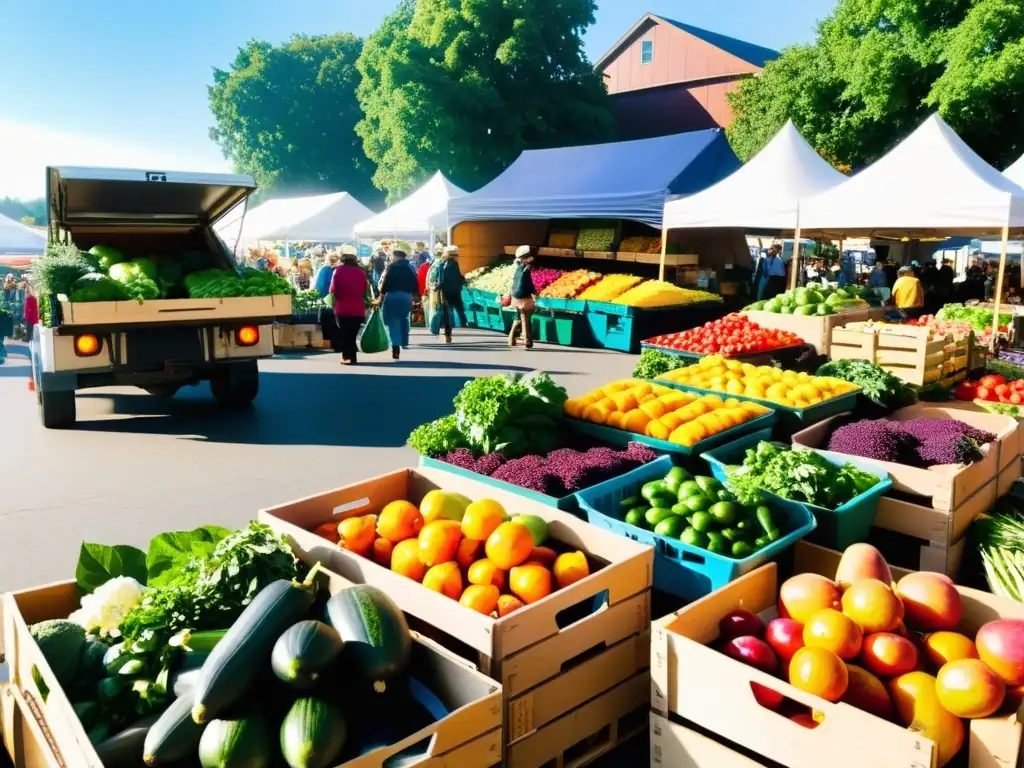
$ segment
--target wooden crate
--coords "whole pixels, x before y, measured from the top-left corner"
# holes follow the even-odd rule
[[[581,253],[583,259],[600,260],[616,260],[616,252],[612,251],[585,251]]]
[[[635,735],[647,729],[651,686],[650,675],[645,671],[622,682],[611,690],[573,710],[527,737],[519,740],[508,748],[505,765],[512,768],[577,768],[591,763]]]
[[[636,263],[640,256],[646,256],[649,254],[627,251],[618,251],[616,254],[616,261],[628,263]]]
[[[1010,464],[1000,471],[997,481],[997,498],[1007,494],[1013,485],[1022,475],[1020,461],[1015,461]]]
[[[259,319],[292,315],[292,295],[287,295],[260,297],[241,297],[206,299],[177,299],[136,301],[78,302],[60,301],[63,326],[200,321],[219,322],[217,321]]]
[[[945,374],[944,363],[951,358],[945,349],[952,341],[951,336],[930,341],[931,329],[924,327],[893,325],[856,326],[833,328],[829,355],[834,360],[850,359],[866,361],[877,365],[910,384],[921,386],[937,381]]]
[[[579,258],[580,254],[576,250],[569,248],[554,248],[543,246],[536,249],[539,256],[566,258]]]
[[[805,316],[778,314],[761,311],[745,311],[744,313],[750,320],[767,329],[791,331],[805,342],[815,347],[819,354],[829,355],[833,328],[844,326],[850,323],[869,320],[871,309],[860,309],[824,316]]]
[[[641,668],[635,657],[636,644],[649,647],[650,591],[652,583],[653,549],[595,527],[574,516],[483,483],[429,467],[401,470],[353,485],[261,511],[258,518],[285,536],[298,556],[310,563],[318,561],[351,581],[376,585],[384,590],[436,640],[459,651],[495,680],[506,680],[507,743],[538,727],[555,714],[550,701],[558,700],[563,711],[587,700]],[[487,617],[365,558],[340,549],[310,531],[326,521],[378,512],[389,502],[404,499],[418,504],[427,491],[438,488],[458,492],[472,499],[490,498],[499,501],[507,510],[538,515],[548,522],[551,539],[587,553],[592,563],[601,565],[590,576],[500,620]],[[570,613],[575,619],[567,627],[561,624]]]
[[[699,732],[682,724],[671,721],[654,713],[650,713],[650,722],[651,766],[655,768],[661,766],[665,768],[761,768],[764,764],[747,757],[711,736]]]
[[[695,254],[666,254],[665,259],[665,263],[666,267],[696,267],[699,263],[699,256]],[[639,253],[635,260],[638,263],[660,265],[661,261],[661,253],[656,253],[652,254],[646,253]]]
[[[8,684],[0,684],[0,715],[3,733],[3,745],[11,759],[15,768],[51,768],[62,765],[52,744],[52,736],[44,721],[40,721],[26,698],[16,686]]]
[[[923,768],[934,764],[935,743],[919,734],[842,703],[832,703],[800,690],[775,677],[736,661],[708,647],[717,637],[719,620],[728,612],[741,607],[767,618],[774,617],[779,585],[776,564],[769,564],[671,615],[655,622],[652,631],[652,710],[665,719],[675,714],[727,740],[789,768],[864,768]],[[1021,752],[1021,725],[1017,714],[971,721],[966,741],[971,768],[996,768],[1017,765]],[[1000,617],[1024,618],[1024,606],[982,592],[959,587],[964,606],[962,627],[971,635],[983,624]],[[752,694],[753,681],[813,710],[818,727],[806,729],[759,705]]]
[[[45,619],[64,618],[78,607],[77,587],[74,580],[3,595],[2,601],[2,648],[10,673],[10,682],[35,714],[40,730],[49,736],[46,740],[54,759],[39,766],[70,768],[104,768],[64,692],[29,632],[28,626]],[[413,675],[418,670],[436,684],[430,687],[451,708],[451,714],[395,744],[347,762],[341,768],[371,768],[422,742],[430,744],[424,765],[455,765],[442,757],[472,745],[474,754],[485,752],[490,758],[475,764],[487,766],[500,762],[502,742],[502,711],[500,686],[430,639],[413,632]],[[336,574],[323,572],[319,582],[332,593],[352,584]],[[4,743],[18,740],[17,720],[11,717],[9,726],[6,703],[4,703]],[[33,678],[34,670],[50,690],[45,703]]]

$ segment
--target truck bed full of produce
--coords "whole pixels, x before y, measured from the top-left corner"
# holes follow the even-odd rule
[[[236,297],[201,299],[160,299],[143,301],[75,302],[60,300],[61,326],[93,326],[136,323],[184,322],[213,322],[233,320],[255,321],[290,316],[292,311],[292,295],[276,295],[271,296]]]

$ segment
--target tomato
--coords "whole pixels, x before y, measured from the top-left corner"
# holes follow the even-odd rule
[[[1021,393],[1017,392],[1013,392],[1009,398],[1009,402],[1014,405],[1020,405],[1024,402],[1024,398]]]
[[[1010,394],[1010,387],[1005,384],[1001,384],[994,387],[994,392],[1001,400],[1006,397]]]
[[[985,386],[978,386],[976,393],[976,398],[988,401],[992,401],[996,399],[994,396],[994,391],[989,388]]]
[[[1019,379],[1010,383],[1011,390],[1016,391],[1024,391],[1024,379]]]
[[[1004,377],[1000,375],[987,375],[982,377],[979,383],[982,387],[993,389],[998,386],[1006,384],[1006,381]]]

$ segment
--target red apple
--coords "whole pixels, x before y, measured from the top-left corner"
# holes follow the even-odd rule
[[[804,646],[803,635],[803,626],[795,620],[787,618],[778,618],[770,621],[766,629],[765,638],[768,644],[773,650],[784,662],[788,662],[797,651]]]
[[[784,695],[756,682],[751,681],[750,686],[755,699],[761,706],[773,711],[778,711],[785,699]]]
[[[768,644],[758,638],[750,636],[745,636],[732,639],[723,647],[723,653],[738,661],[773,675],[778,670],[779,662],[774,652]]]
[[[748,636],[759,637],[763,634],[765,627],[761,619],[756,615],[744,609],[737,609],[726,614],[719,622],[719,638],[723,643],[738,637]]]

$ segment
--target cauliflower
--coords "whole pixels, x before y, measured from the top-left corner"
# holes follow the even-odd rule
[[[118,637],[118,627],[131,610],[141,602],[145,587],[132,577],[115,577],[105,583],[91,594],[84,596],[81,601],[81,608],[70,615],[68,619],[79,625],[88,633],[97,634],[101,637]]]

